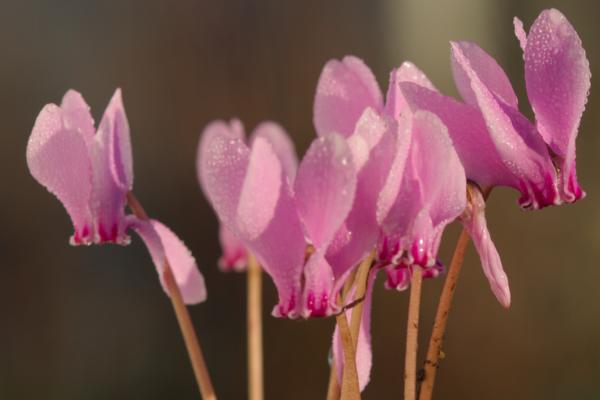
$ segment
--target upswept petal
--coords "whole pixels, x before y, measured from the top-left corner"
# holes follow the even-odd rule
[[[129,127],[122,100],[121,90],[117,88],[107,108],[103,117],[111,127],[111,134],[109,138],[110,152],[110,169],[114,180],[118,187],[123,191],[128,191],[132,190],[133,184],[133,161],[130,136]]]
[[[491,93],[505,104],[514,108],[518,108],[518,100],[510,82],[504,71],[498,64],[495,59],[474,43],[465,41],[459,42],[451,42],[452,49],[451,56],[451,65],[455,83],[462,97],[466,103],[478,107],[478,100],[471,87],[471,79],[465,70],[464,61],[457,59],[457,51],[460,51],[460,57],[468,61],[469,66]]]
[[[382,116],[367,108],[358,122],[354,133],[348,140],[354,159],[359,161],[355,165],[357,169],[357,179],[356,194],[352,208],[345,221],[344,225],[337,231],[335,240],[327,251],[327,259],[332,267],[336,278],[340,280],[347,271],[360,263],[375,246],[379,233],[379,226],[376,213],[378,197],[386,181],[394,155],[397,137],[397,124],[393,119]]]
[[[95,134],[94,121],[90,112],[90,108],[80,93],[71,89],[64,94],[60,107],[62,111],[63,121],[66,129],[78,131],[85,141],[88,146],[91,144]]]
[[[217,263],[222,271],[228,271],[232,270],[239,271],[244,271],[247,266],[247,256],[245,248],[242,242],[226,227],[222,224],[220,224],[219,233],[219,239],[222,251],[222,255]]]
[[[414,177],[419,183],[422,197],[422,204],[426,205],[434,226],[447,223],[457,218],[462,212],[466,205],[466,183],[465,172],[457,153],[449,136],[447,129],[436,115],[426,111],[419,111],[413,115],[413,132],[412,147],[410,155],[412,170],[416,173]]]
[[[373,288],[377,272],[373,269],[369,275],[362,313],[360,326],[356,350],[356,366],[358,375],[360,391],[363,391],[370,379],[370,375],[372,364],[371,331],[370,333],[371,320]],[[334,331],[332,348],[333,352],[333,358],[335,361],[338,382],[342,381],[343,366],[344,364],[343,349],[339,335],[339,331],[337,325]],[[349,322],[351,321],[352,308],[346,311],[346,316]],[[355,290],[350,291],[350,297],[353,298]]]
[[[399,87],[399,82],[411,82],[434,91],[437,91],[435,87],[423,72],[411,62],[405,62],[398,68],[391,71],[388,90],[386,97],[385,112],[389,115],[397,119],[407,107],[406,101]]]
[[[575,201],[585,195],[577,182],[575,170],[575,141],[590,88],[591,73],[588,61],[580,39],[573,27],[561,12],[554,9],[542,11],[531,27],[524,52],[526,85],[528,97],[534,111],[538,131],[558,158],[561,175],[561,188],[563,200],[570,202]]]
[[[328,246],[334,235],[346,218],[352,207],[354,199],[356,186],[356,171],[353,163],[350,149],[344,138],[337,134],[327,134],[314,140],[304,157],[300,165],[294,187],[295,199],[299,215],[304,227],[307,237],[317,249]]]
[[[151,220],[145,221],[134,217],[130,217],[130,225],[139,235],[143,240],[147,247],[157,270],[163,290],[169,295],[168,287],[164,279],[165,263],[168,263],[170,267],[176,282],[180,289],[183,300],[187,304],[197,304],[206,300],[206,291],[204,279],[202,275],[199,271],[195,260],[188,248],[168,227],[156,220]]]
[[[505,165],[514,175],[518,180],[522,196],[519,200],[520,205],[525,208],[541,208],[549,205],[561,203],[556,184],[556,171],[549,154],[546,145],[528,120],[515,109],[503,103],[486,86],[463,53],[461,47],[453,43],[452,48],[457,67],[462,68],[464,75],[471,81],[471,88],[476,99],[480,110],[486,122],[489,135]]]
[[[257,238],[266,228],[273,217],[279,198],[280,188],[284,180],[281,164],[270,143],[266,139],[258,137],[254,142],[251,149],[249,160],[237,207],[236,219],[243,236],[250,240]]]
[[[279,159],[283,168],[284,173],[288,178],[290,184],[293,184],[298,166],[298,161],[294,145],[292,141],[282,126],[272,121],[265,121],[260,124],[254,129],[249,142],[251,146],[257,138],[261,137],[267,140],[271,145],[275,153]]]
[[[280,189],[279,200],[272,219],[269,225],[258,238],[248,242],[241,236],[246,248],[254,254],[263,268],[272,278],[277,288],[279,296],[279,304],[273,309],[273,315],[279,317],[287,316],[294,319],[299,316],[301,303],[300,293],[301,277],[304,263],[306,244],[300,221],[298,217],[293,199],[287,184],[281,184]]]
[[[202,189],[222,222],[234,232],[237,228],[237,208],[250,157],[250,150],[239,136],[224,121],[214,121],[205,128],[201,136],[198,148],[197,167],[198,176]]]
[[[71,239],[71,244],[89,244],[94,241],[93,234],[94,227],[89,207],[92,187],[92,169],[87,147],[83,134],[72,125],[70,128],[65,127],[62,110],[54,104],[48,104],[42,110],[36,120],[27,144],[26,157],[29,169],[33,177],[44,186],[60,200],[71,218],[75,231]]]
[[[317,87],[313,110],[315,127],[318,135],[322,135],[334,132],[339,133],[346,137],[350,136],[354,131],[356,123],[366,108],[371,107],[380,112],[383,107],[383,100],[381,92],[373,74],[363,61],[353,56],[346,56],[342,61],[336,60],[330,60],[322,70]]]
[[[384,226],[384,230],[391,231],[389,224],[396,224],[396,221],[388,220],[387,217],[395,203],[400,190],[408,157],[412,135],[412,116],[408,113],[403,113],[398,120],[397,136],[395,146],[394,157],[384,185],[379,193],[376,210],[376,217],[379,225]],[[384,225],[388,225],[387,229]]]
[[[518,18],[514,16],[513,21],[513,22],[515,34],[519,42],[519,44],[522,50],[525,51],[527,44],[527,35],[525,31],[523,26],[523,22]]]
[[[126,226],[124,209],[127,201],[126,196],[133,182],[129,133],[119,90],[117,90],[110,102],[103,116],[90,148],[90,157],[92,162],[93,178],[91,204],[91,209],[95,219],[96,236],[95,243],[101,243],[109,242],[125,245],[129,243],[130,239],[125,232]]]

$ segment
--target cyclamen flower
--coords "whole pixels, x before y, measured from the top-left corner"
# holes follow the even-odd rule
[[[274,137],[257,133],[249,147],[233,126],[217,120],[207,126],[202,135],[199,146],[198,171],[200,183],[223,225],[229,230],[254,254],[265,271],[272,277],[279,294],[279,303],[272,312],[275,316],[299,317],[330,315],[337,307],[332,296],[334,278],[332,270],[323,255],[350,209],[354,198],[356,178],[350,150],[342,137],[334,134],[316,140],[311,146],[299,167],[297,177],[290,161],[285,169],[285,160],[292,160],[291,147],[278,145]],[[306,248],[310,244],[316,249],[305,262]]]
[[[354,124],[358,130],[357,120],[363,112],[374,114],[396,128],[395,134],[396,138],[395,145],[388,144],[385,149],[392,158],[391,164],[385,157],[381,163],[387,170],[383,183],[375,193],[376,199],[371,222],[380,238],[378,257],[380,264],[386,266],[389,284],[400,290],[408,285],[404,279],[411,272],[404,269],[416,264],[424,268],[425,276],[438,276],[440,268],[436,260],[440,237],[444,227],[466,210],[466,180],[463,168],[445,169],[443,160],[454,163],[449,158],[456,151],[460,155],[453,136],[450,146],[441,142],[431,142],[431,152],[427,146],[420,146],[419,155],[410,156],[414,115],[419,114],[419,109],[411,109],[402,87],[410,84],[436,94],[435,88],[422,72],[411,63],[405,62],[399,68],[392,71],[385,104],[377,83],[371,71],[359,58],[348,56],[341,61],[331,60],[325,65],[318,84],[314,107],[314,122],[317,132],[328,129],[348,133]],[[494,245],[486,228],[473,231],[473,239],[481,257],[483,269],[497,297],[503,305],[508,306],[510,299],[507,280]],[[443,189],[449,192],[440,191],[437,179],[424,184],[422,174],[435,177],[437,173],[451,177]],[[431,113],[417,117],[418,121],[432,120]],[[464,216],[477,215],[480,219],[485,216],[477,210]],[[466,227],[471,227],[473,220],[463,220]],[[478,221],[478,227],[486,227],[484,219]],[[452,136],[450,127],[439,127]],[[418,122],[414,124],[417,128],[425,122]],[[425,191],[421,196],[416,189]],[[476,202],[479,207],[483,207],[483,203]],[[437,218],[445,213],[446,218]],[[434,227],[427,226],[434,221]],[[437,169],[435,173],[428,171]]]
[[[298,162],[293,143],[290,139],[285,131],[279,124],[269,121],[262,123],[256,127],[250,137],[249,142],[253,143],[256,138],[261,137],[269,141],[273,147],[274,146],[279,157],[285,174],[290,183],[293,183],[298,165]],[[226,271],[234,270],[239,271],[245,271],[247,266],[247,259],[248,255],[243,243],[239,238],[224,225],[220,223],[219,232],[219,240],[223,251],[218,263],[221,270]],[[245,141],[245,134],[243,125],[238,119],[232,119],[230,123],[231,132],[241,139]],[[198,168],[198,176],[201,181],[201,175]],[[200,185],[204,190],[204,184]]]
[[[395,170],[381,194],[379,203],[380,219],[384,235],[380,247],[379,260],[386,268],[388,275],[387,286],[402,290],[408,286],[414,265],[422,267],[424,277],[436,277],[442,268],[437,255],[443,232],[447,225],[458,218],[464,212],[466,205],[466,180],[464,170],[443,123],[435,115],[428,112],[418,111],[414,115],[406,112],[400,117],[402,129],[401,133],[411,138],[408,153],[403,165],[393,167],[403,170],[401,174]],[[401,176],[401,180],[397,182],[397,175]]]
[[[401,83],[401,89],[411,109],[425,109],[436,113],[447,126],[469,178],[475,182],[485,191],[499,185],[510,186],[522,192],[518,203],[523,207],[536,209],[565,202],[573,202],[585,196],[577,181],[575,166],[575,140],[590,86],[590,70],[581,41],[573,27],[559,11],[552,9],[541,12],[527,36],[519,20],[515,18],[515,29],[524,52],[526,89],[536,118],[534,125],[518,111],[515,93],[505,73],[494,59],[473,43],[464,42],[452,43],[452,65],[456,84],[466,104],[457,101],[426,88],[410,83]]]
[[[169,265],[186,303],[193,304],[204,301],[206,297],[204,281],[190,252],[180,239],[168,228],[156,220],[147,220],[124,214],[127,197],[133,186],[133,168],[129,128],[119,89],[117,89],[107,108],[96,133],[89,108],[80,94],[72,90],[66,93],[60,106],[49,104],[44,107],[37,118],[27,145],[26,157],[29,169],[34,178],[62,202],[73,223],[74,233],[70,240],[71,245],[112,243],[127,245],[131,241],[126,231],[132,227],[145,242],[155,264],[163,288],[167,291],[163,275],[166,261]]]

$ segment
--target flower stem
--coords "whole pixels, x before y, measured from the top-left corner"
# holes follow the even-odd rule
[[[463,228],[456,246],[447,277],[444,284],[437,310],[432,333],[429,343],[427,357],[424,366],[424,378],[421,385],[419,400],[430,400],[431,398],[440,357],[442,344],[444,336],[449,312],[452,302],[457,282],[462,266],[465,254],[466,248],[469,242],[469,235],[465,227]]]
[[[179,288],[174,277],[170,265],[166,259],[163,274],[163,279],[168,289],[169,294],[184,341],[193,369],[194,373],[201,395],[204,400],[215,400],[217,399],[197,336],[188,311],[183,299]],[[148,216],[139,202],[132,192],[128,192],[127,197],[128,205],[134,215],[143,220],[149,220]]]
[[[337,379],[337,368],[335,362],[335,358],[333,358],[333,348],[331,355],[333,359],[331,363],[327,395],[327,400],[338,400],[340,397],[340,386]],[[351,271],[345,282],[343,287],[341,299],[337,302],[343,304],[353,284],[356,277],[357,269]]]
[[[187,351],[191,361],[195,376],[198,385],[203,399],[206,400],[215,400],[217,399],[203,355],[200,345],[198,340],[187,308],[183,300],[178,286],[174,278],[170,267],[165,262],[165,268],[163,276],[169,290],[170,296],[180,328],[183,336]]]
[[[336,319],[343,348],[344,358],[344,364],[341,388],[341,400],[360,400],[360,393],[357,370],[355,360],[355,348],[345,311],[336,316]]]
[[[372,251],[367,258],[362,261],[358,268],[355,282],[356,288],[354,296],[354,299],[359,299],[364,298],[367,288],[367,281],[372,263],[376,253]],[[352,312],[350,330],[355,348],[355,352],[358,341],[358,337],[364,301],[361,301],[353,307]]]
[[[337,380],[337,374],[335,361],[334,359],[331,363],[327,395],[326,400],[338,400],[340,397],[340,387]]]
[[[416,370],[418,343],[419,313],[421,297],[422,273],[419,266],[414,266],[413,268],[411,281],[409,302],[407,324],[406,344],[405,365],[404,400],[416,400]]]
[[[264,398],[263,377],[263,350],[262,327],[262,271],[255,257],[249,253],[248,258],[247,281],[247,326],[248,366],[248,391],[250,400],[261,400]]]

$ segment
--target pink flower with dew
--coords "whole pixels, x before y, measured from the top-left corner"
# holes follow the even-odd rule
[[[133,185],[133,167],[129,128],[121,97],[121,91],[117,89],[107,108],[96,133],[89,108],[80,94],[72,90],[66,93],[60,106],[49,104],[44,107],[37,118],[27,145],[26,158],[29,169],[34,178],[60,200],[71,218],[75,231],[70,240],[71,245],[114,243],[126,245],[131,241],[126,231],[132,227],[146,244],[156,267],[163,288],[167,291],[163,276],[165,262],[169,263],[176,281],[180,287],[184,301],[189,304],[201,303],[207,297],[204,281],[190,252],[180,239],[164,225],[154,220],[143,220],[131,215],[125,215],[127,196]]]
[[[255,128],[250,137],[249,142],[251,144],[259,137],[268,141],[275,151],[281,163],[284,172],[289,182],[293,183],[298,165],[298,162],[293,143],[285,131],[278,123],[267,121],[260,124]],[[237,271],[245,271],[247,266],[247,252],[242,241],[230,230],[224,225],[220,223],[219,232],[219,237],[222,253],[218,263],[221,270],[226,271],[234,270]],[[240,120],[234,119],[230,121],[231,134],[236,136],[245,141],[245,133],[243,125]],[[198,166],[197,170],[200,183],[203,190],[205,186],[202,182],[202,175]],[[196,165],[200,165],[199,158]],[[198,158],[200,155],[200,151],[198,151]]]
[[[202,187],[223,225],[228,229],[255,255],[265,271],[272,277],[279,294],[279,302],[272,314],[291,318],[327,315],[337,310],[331,296],[334,281],[331,269],[324,258],[324,252],[351,207],[354,197],[356,180],[350,150],[340,135],[332,134],[314,141],[299,167],[296,176],[286,174],[283,160],[288,159],[290,148],[276,145],[267,137],[256,137],[248,146],[231,125],[217,121],[208,125],[202,135],[199,146],[198,173]],[[315,247],[315,251],[305,263],[305,254],[308,243]]]
[[[494,59],[473,43],[465,42],[452,43],[452,66],[456,84],[465,102],[464,104],[429,89],[410,83],[401,83],[401,90],[411,109],[425,109],[436,113],[447,126],[469,178],[485,191],[499,185],[513,187],[521,192],[519,203],[522,207],[536,209],[565,202],[573,202],[585,196],[577,181],[575,166],[575,139],[590,87],[590,75],[589,64],[577,33],[561,13],[554,9],[544,11],[538,16],[527,36],[518,18],[515,24],[518,39],[524,51],[526,88],[535,116],[535,125],[519,112],[516,96],[506,75]]]
[[[377,218],[379,195],[389,178],[390,170],[394,168],[393,163],[402,164],[406,155],[409,141],[407,136],[399,134],[399,128],[397,119],[404,102],[395,82],[400,78],[431,86],[423,74],[410,63],[404,63],[399,69],[392,71],[386,102],[370,69],[358,57],[346,56],[342,61],[332,60],[325,65],[318,82],[314,106],[314,122],[317,133],[323,135],[330,131],[339,132],[346,137],[353,153],[358,174],[356,201],[350,213],[327,252],[327,259],[332,264],[337,277],[346,274],[363,259],[374,247],[380,235],[380,225]],[[402,178],[397,177],[398,184]]]

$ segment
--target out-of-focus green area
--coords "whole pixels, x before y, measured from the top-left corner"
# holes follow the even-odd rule
[[[515,191],[495,190],[488,205],[488,223],[509,275],[513,298],[511,310],[504,310],[495,300],[470,248],[450,320],[435,396],[440,399],[590,399],[600,397],[600,171],[598,164],[600,116],[594,79],[598,73],[600,5],[590,1],[392,1],[331,1],[324,2],[234,1],[121,1],[37,1],[3,2],[0,14],[0,109],[2,114],[0,224],[0,317],[0,399],[197,399],[196,387],[170,303],[161,291],[150,257],[137,237],[127,249],[114,246],[72,248],[67,243],[72,228],[60,204],[30,177],[25,164],[25,145],[36,116],[46,102],[58,102],[69,87],[83,92],[97,121],[116,87],[122,87],[132,135],[136,178],[135,191],[149,213],[167,224],[184,239],[197,258],[208,285],[209,301],[191,310],[220,399],[245,399],[245,275],[219,273],[216,219],[198,187],[195,169],[196,146],[201,128],[214,118],[241,117],[249,130],[263,119],[275,119],[288,129],[301,154],[313,137],[312,102],[319,73],[326,60],[353,53],[368,62],[385,92],[389,70],[410,59],[426,72],[440,90],[456,95],[451,78],[448,40],[475,40],[505,66],[526,110],[521,51],[512,31],[512,17],[518,15],[528,27],[542,8],[557,7],[567,16],[581,36],[592,67],[592,90],[578,140],[578,173],[588,198],[574,205],[523,213],[517,206]],[[267,399],[324,399],[328,374],[327,358],[334,321],[280,321],[269,316],[276,295],[272,284],[265,278],[265,352]],[[401,398],[407,294],[387,291],[377,284],[372,323],[374,366],[365,399]],[[420,354],[423,359],[442,280],[425,282]],[[441,258],[448,263],[458,230],[455,226],[445,236]]]

